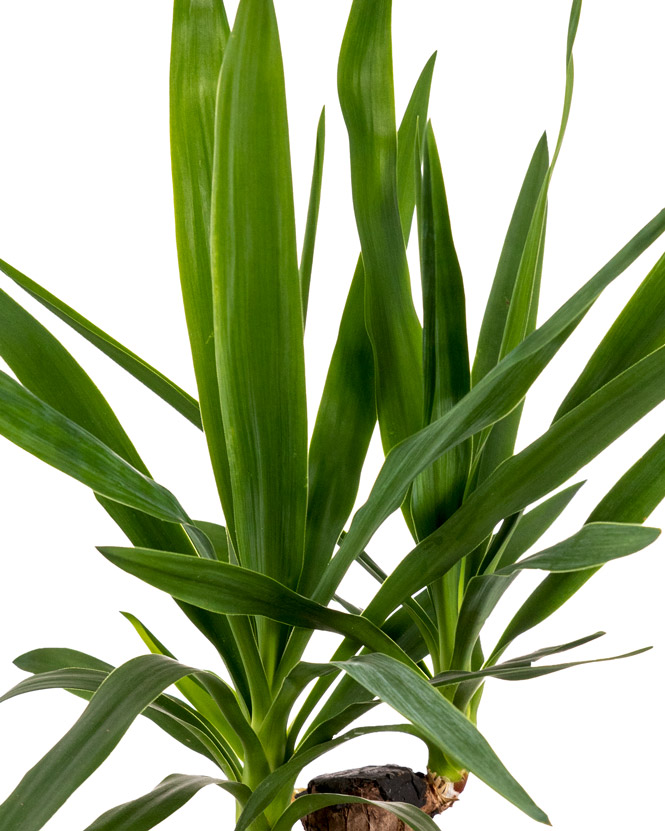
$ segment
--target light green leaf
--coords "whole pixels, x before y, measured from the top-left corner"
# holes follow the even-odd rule
[[[212,267],[218,378],[231,472],[238,559],[244,566],[276,578],[290,587],[297,586],[303,561],[307,491],[307,441],[302,308],[298,270],[288,131],[283,71],[278,32],[272,0],[241,0],[225,56],[219,83],[216,114],[212,210]]]
[[[162,399],[173,407],[197,427],[201,428],[201,419],[198,404],[194,398],[160,372],[56,297],[44,288],[3,260],[0,260],[0,270],[57,317],[63,321]]]
[[[377,410],[383,445],[386,452],[397,443],[418,430],[421,422],[421,329],[412,301],[404,238],[400,217],[397,177],[397,140],[392,69],[391,26],[391,0],[355,0],[352,6],[341,49],[338,70],[338,93],[349,136],[353,200],[365,271],[365,317],[374,355]]]
[[[154,789],[148,794],[107,811],[90,825],[84,831],[148,831],[173,814],[187,803],[199,790],[208,785],[216,785],[232,794],[241,804],[246,801],[251,792],[247,786],[238,782],[229,782],[205,776],[191,776],[179,774],[174,774],[167,777]]]
[[[229,34],[229,25],[222,0],[174,0],[170,73],[170,135],[177,251],[183,300],[204,428],[216,481],[227,523],[233,536],[233,506],[228,458],[219,395],[213,331],[213,308],[210,251],[210,227],[215,111],[215,101],[219,74]]]
[[[386,655],[375,654],[361,656],[337,663],[348,674],[414,724],[426,739],[466,769],[475,774],[488,785],[535,820],[548,824],[547,818],[505,768],[486,741],[469,720],[423,678]]]

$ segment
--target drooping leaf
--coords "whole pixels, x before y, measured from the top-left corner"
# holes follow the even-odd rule
[[[39,399],[6,374],[0,372],[0,433],[13,442],[42,460],[84,483],[97,493],[168,522],[188,523],[187,516],[175,497],[166,489],[130,465],[93,435]]]
[[[113,750],[136,717],[165,689],[183,676],[196,671],[163,656],[147,655],[133,659],[112,672],[100,686],[81,717],[57,744],[28,772],[10,795],[0,806],[0,826],[17,831],[39,831],[68,798],[99,766]]]
[[[203,788],[209,785],[216,785],[232,794],[241,804],[246,801],[251,792],[247,786],[241,783],[225,781],[205,776],[191,776],[179,774],[174,774],[167,777],[155,788],[147,794],[109,810],[103,814],[85,829],[85,831],[148,831],[176,812]]]
[[[337,664],[347,673],[413,723],[428,741],[478,777],[529,816],[539,822],[548,823],[547,817],[536,805],[505,768],[486,741],[470,721],[432,687],[427,681],[387,655],[373,654],[360,656]]]
[[[98,550],[115,565],[179,599],[212,611],[224,614],[261,616],[293,626],[309,629],[320,629],[340,633],[371,649],[384,651],[409,665],[415,666],[402,650],[376,627],[364,618],[326,608],[291,590],[268,576],[237,566],[216,561],[192,558],[178,554],[142,549],[103,547]]]
[[[645,527],[638,524],[593,522],[584,525],[581,530],[571,537],[561,542],[501,569],[496,573],[509,575],[524,569],[538,569],[555,572],[563,572],[578,571],[599,566],[614,559],[626,556],[641,550],[651,544],[660,534],[660,529]]]

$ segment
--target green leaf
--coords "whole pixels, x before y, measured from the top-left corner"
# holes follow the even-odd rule
[[[441,165],[432,127],[428,123],[424,146],[424,170],[419,209],[419,230],[421,269],[423,288],[423,313],[424,425],[429,424],[449,412],[470,390],[470,376],[466,324],[464,285],[453,239]],[[415,480],[412,495],[412,511],[419,538],[425,537],[446,520],[461,504],[470,466],[471,440],[466,440],[439,459]]]
[[[623,371],[665,343],[665,311],[661,302],[665,291],[665,255],[663,255],[644,280],[608,331],[557,411],[555,420],[568,412]]]
[[[404,239],[399,211],[397,172],[397,139],[392,71],[391,36],[391,0],[355,0],[352,6],[341,49],[338,70],[339,99],[349,135],[353,200],[365,271],[365,317],[374,355],[377,410],[383,445],[386,452],[397,443],[418,430],[421,422],[420,404],[422,385],[420,345],[421,329],[412,300]]]
[[[651,544],[660,534],[660,529],[645,527],[637,524],[596,522],[584,525],[580,531],[565,540],[515,563],[504,567],[496,573],[509,575],[524,569],[538,569],[556,572],[578,571],[599,566],[611,560],[626,556],[641,550]]]
[[[546,665],[534,667],[526,665],[518,666],[516,662],[509,662],[473,672],[454,671],[443,673],[431,681],[437,687],[463,682],[468,682],[480,680],[490,677],[502,680],[514,681],[529,680],[542,677],[566,669],[584,665],[612,661],[632,657],[650,650],[652,646],[630,652],[604,658],[590,659],[551,665]]]
[[[319,211],[324,158],[325,138],[325,106],[321,113],[317,129],[315,154],[307,217],[300,262],[299,273],[302,297],[303,318],[306,319],[310,284]]]
[[[427,740],[475,775],[533,819],[548,824],[547,818],[505,768],[486,741],[470,721],[424,679],[388,656],[379,654],[359,656],[336,664],[357,681],[392,707],[414,724]]]
[[[223,715],[214,699],[197,677],[186,677],[175,683],[176,687],[195,709],[199,713],[218,730],[238,757],[242,760],[243,754],[243,747],[237,735]],[[120,612],[129,621],[143,642],[153,654],[164,655],[176,660],[175,656],[171,653],[141,621],[132,614],[127,612]]]
[[[298,594],[270,577],[238,566],[171,553],[141,549],[106,547],[97,549],[113,564],[181,600],[211,611],[231,615],[248,615],[261,616],[293,626],[309,629],[321,629],[342,634],[371,649],[383,651],[414,667],[412,662],[396,644],[376,627],[364,618],[326,608]]]
[[[205,776],[194,776],[174,774],[167,777],[150,793],[107,811],[86,828],[85,831],[148,831],[173,814],[187,803],[199,790],[208,785],[216,785],[232,794],[242,804],[252,792],[247,786],[238,782],[229,782]]]
[[[38,284],[6,262],[0,259],[0,270],[31,296],[143,384],[196,426],[201,428],[201,419],[198,404],[195,399],[164,375],[121,344]]]
[[[174,0],[170,73],[170,135],[177,250],[184,307],[205,433],[216,481],[227,523],[233,537],[234,521],[230,474],[219,394],[213,330],[213,301],[210,250],[210,221],[212,197],[213,153],[216,94],[219,74],[229,35],[229,25],[222,0]]]
[[[317,794],[300,795],[284,812],[279,818],[273,827],[273,831],[289,831],[298,820],[311,813],[326,807],[339,804],[362,804],[380,808],[399,818],[410,828],[416,831],[433,831],[438,828],[435,822],[425,813],[417,807],[406,803],[371,800],[360,797],[341,794]]]
[[[665,346],[623,373],[550,427],[548,431],[518,454],[505,462],[474,492],[448,522],[422,542],[405,557],[382,586],[364,614],[373,621],[380,622],[406,597],[439,577],[487,536],[501,519],[517,512],[563,483],[665,398]]]
[[[474,386],[498,363],[509,307],[520,262],[542,185],[549,166],[549,157],[546,134],[543,134],[536,147],[523,182],[506,235],[481,326],[472,372],[472,382]]]
[[[358,261],[344,310],[310,444],[306,558],[299,590],[308,596],[316,583],[319,573],[330,558],[341,531],[355,503],[361,471],[376,421],[374,362],[371,343],[365,325],[365,280],[362,256]],[[415,204],[415,189],[413,180],[416,128],[418,122],[426,119],[435,56],[432,56],[422,71],[412,93],[398,132],[397,186],[403,235],[408,240]]]
[[[89,700],[114,667],[91,656],[71,650],[46,648],[35,650],[19,657],[14,662],[19,668],[36,674],[16,685],[2,698],[7,699],[30,692],[49,689],[65,689],[76,696]],[[187,748],[195,751],[209,759],[234,776],[240,770],[239,762],[229,747],[225,745],[205,719],[178,699],[168,695],[160,695],[144,710],[142,714]]]
[[[101,495],[169,522],[188,523],[187,516],[175,497],[166,489],[130,465],[93,435],[39,399],[6,374],[0,372],[0,433],[23,449],[83,483]]]
[[[644,522],[665,496],[665,437],[662,437],[632,466],[610,490],[588,517],[591,522],[608,521],[628,523]],[[534,627],[552,614],[571,597],[596,573],[597,569],[593,568],[583,571],[548,575],[527,599],[508,625],[497,645],[495,655],[500,654],[516,637]]]
[[[82,716],[57,744],[24,776],[20,783],[0,807],[0,826],[17,831],[39,831],[68,798],[99,766],[113,750],[136,717],[165,689],[183,676],[196,671],[163,656],[147,655],[133,659],[112,672],[99,687]]]
[[[503,549],[497,568],[515,562],[538,541],[562,513],[581,488],[585,482],[580,482],[566,488],[555,494],[521,516]]]
[[[212,258],[216,348],[221,401],[230,463],[239,561],[248,568],[267,574],[294,588],[298,583],[303,561],[307,491],[307,440],[302,309],[298,269],[289,144],[282,59],[272,0],[241,0],[220,75],[216,115],[212,211]]]
[[[322,576],[315,597],[319,599],[329,599],[349,566],[365,547],[375,531],[388,516],[399,507],[413,479],[447,450],[503,417],[521,401],[531,385],[578,324],[603,290],[665,230],[665,210],[648,224],[586,284],[573,295],[549,320],[530,335],[478,383],[449,413],[394,448],[387,458],[365,505],[356,513],[352,525],[331,565]]]

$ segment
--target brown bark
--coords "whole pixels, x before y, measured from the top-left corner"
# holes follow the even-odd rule
[[[425,774],[415,772],[408,768],[396,765],[387,765],[379,767],[373,766],[322,775],[312,779],[303,793],[335,793],[352,795],[378,801],[405,802],[414,805],[430,815],[435,816],[453,805],[463,789],[467,778],[453,783],[429,772]],[[302,821],[305,831],[406,831],[406,825],[391,813],[375,806],[355,804],[332,805],[308,815]]]

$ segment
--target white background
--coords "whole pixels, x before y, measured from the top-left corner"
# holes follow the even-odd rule
[[[0,0],[0,256],[43,284],[193,392],[178,285],[172,215],[168,137],[168,67],[171,7],[165,0],[119,0],[109,3]],[[607,567],[562,611],[519,644],[520,652],[606,629],[609,635],[580,654],[606,655],[653,643],[656,649],[633,660],[583,668],[525,684],[489,682],[479,725],[512,772],[564,831],[660,828],[663,725],[659,670],[665,645],[661,592],[665,544],[658,542],[647,551]],[[395,65],[398,114],[431,51],[439,49],[431,109],[443,163],[454,230],[465,279],[473,344],[512,207],[532,149],[545,127],[553,144],[562,100],[568,3],[563,0],[395,0]],[[568,133],[552,187],[541,315],[542,321],[665,204],[663,7],[659,0],[585,0],[575,53],[577,84]],[[143,651],[118,609],[133,610],[186,662],[217,668],[216,657],[166,597],[113,568],[96,553],[94,545],[123,543],[123,537],[84,488],[2,440],[0,444],[0,688],[7,689],[23,676],[10,663],[17,654],[39,646],[71,646],[119,663]],[[358,249],[349,196],[347,145],[335,90],[336,59],[350,2],[277,0],[289,99],[297,217],[302,234],[318,111],[327,104],[328,148],[307,335],[309,387],[313,417]],[[190,425],[65,327],[39,310],[35,311],[72,350],[107,395],[156,478],[177,494],[191,515],[220,519],[201,437]],[[46,826],[49,831],[82,829],[106,808],[141,794],[171,772],[208,773],[212,768],[146,723],[137,723],[110,759]],[[608,325],[665,247],[663,239],[608,290],[536,386],[526,409],[520,447],[545,430],[558,404]],[[0,706],[0,800],[75,720],[82,704],[55,690],[11,701]],[[551,542],[573,532],[614,480],[662,433],[664,411],[661,407],[576,477],[590,479],[572,508],[549,536]],[[440,822],[448,829],[528,829],[536,825],[475,780],[459,805]],[[302,775],[388,760],[422,768],[426,760],[420,746],[399,736],[361,739],[325,758]],[[165,829],[232,827],[231,797],[210,789],[161,826]],[[370,551],[389,566],[411,547],[397,517],[376,536]],[[527,580],[498,613],[490,631],[497,633],[527,588]],[[369,585],[355,572],[346,594],[362,605]],[[362,485],[366,495],[380,455],[374,446],[374,467]],[[367,720],[395,718],[386,707]],[[331,643],[322,638],[318,659],[324,659]],[[665,523],[663,509],[653,515],[652,525]]]

